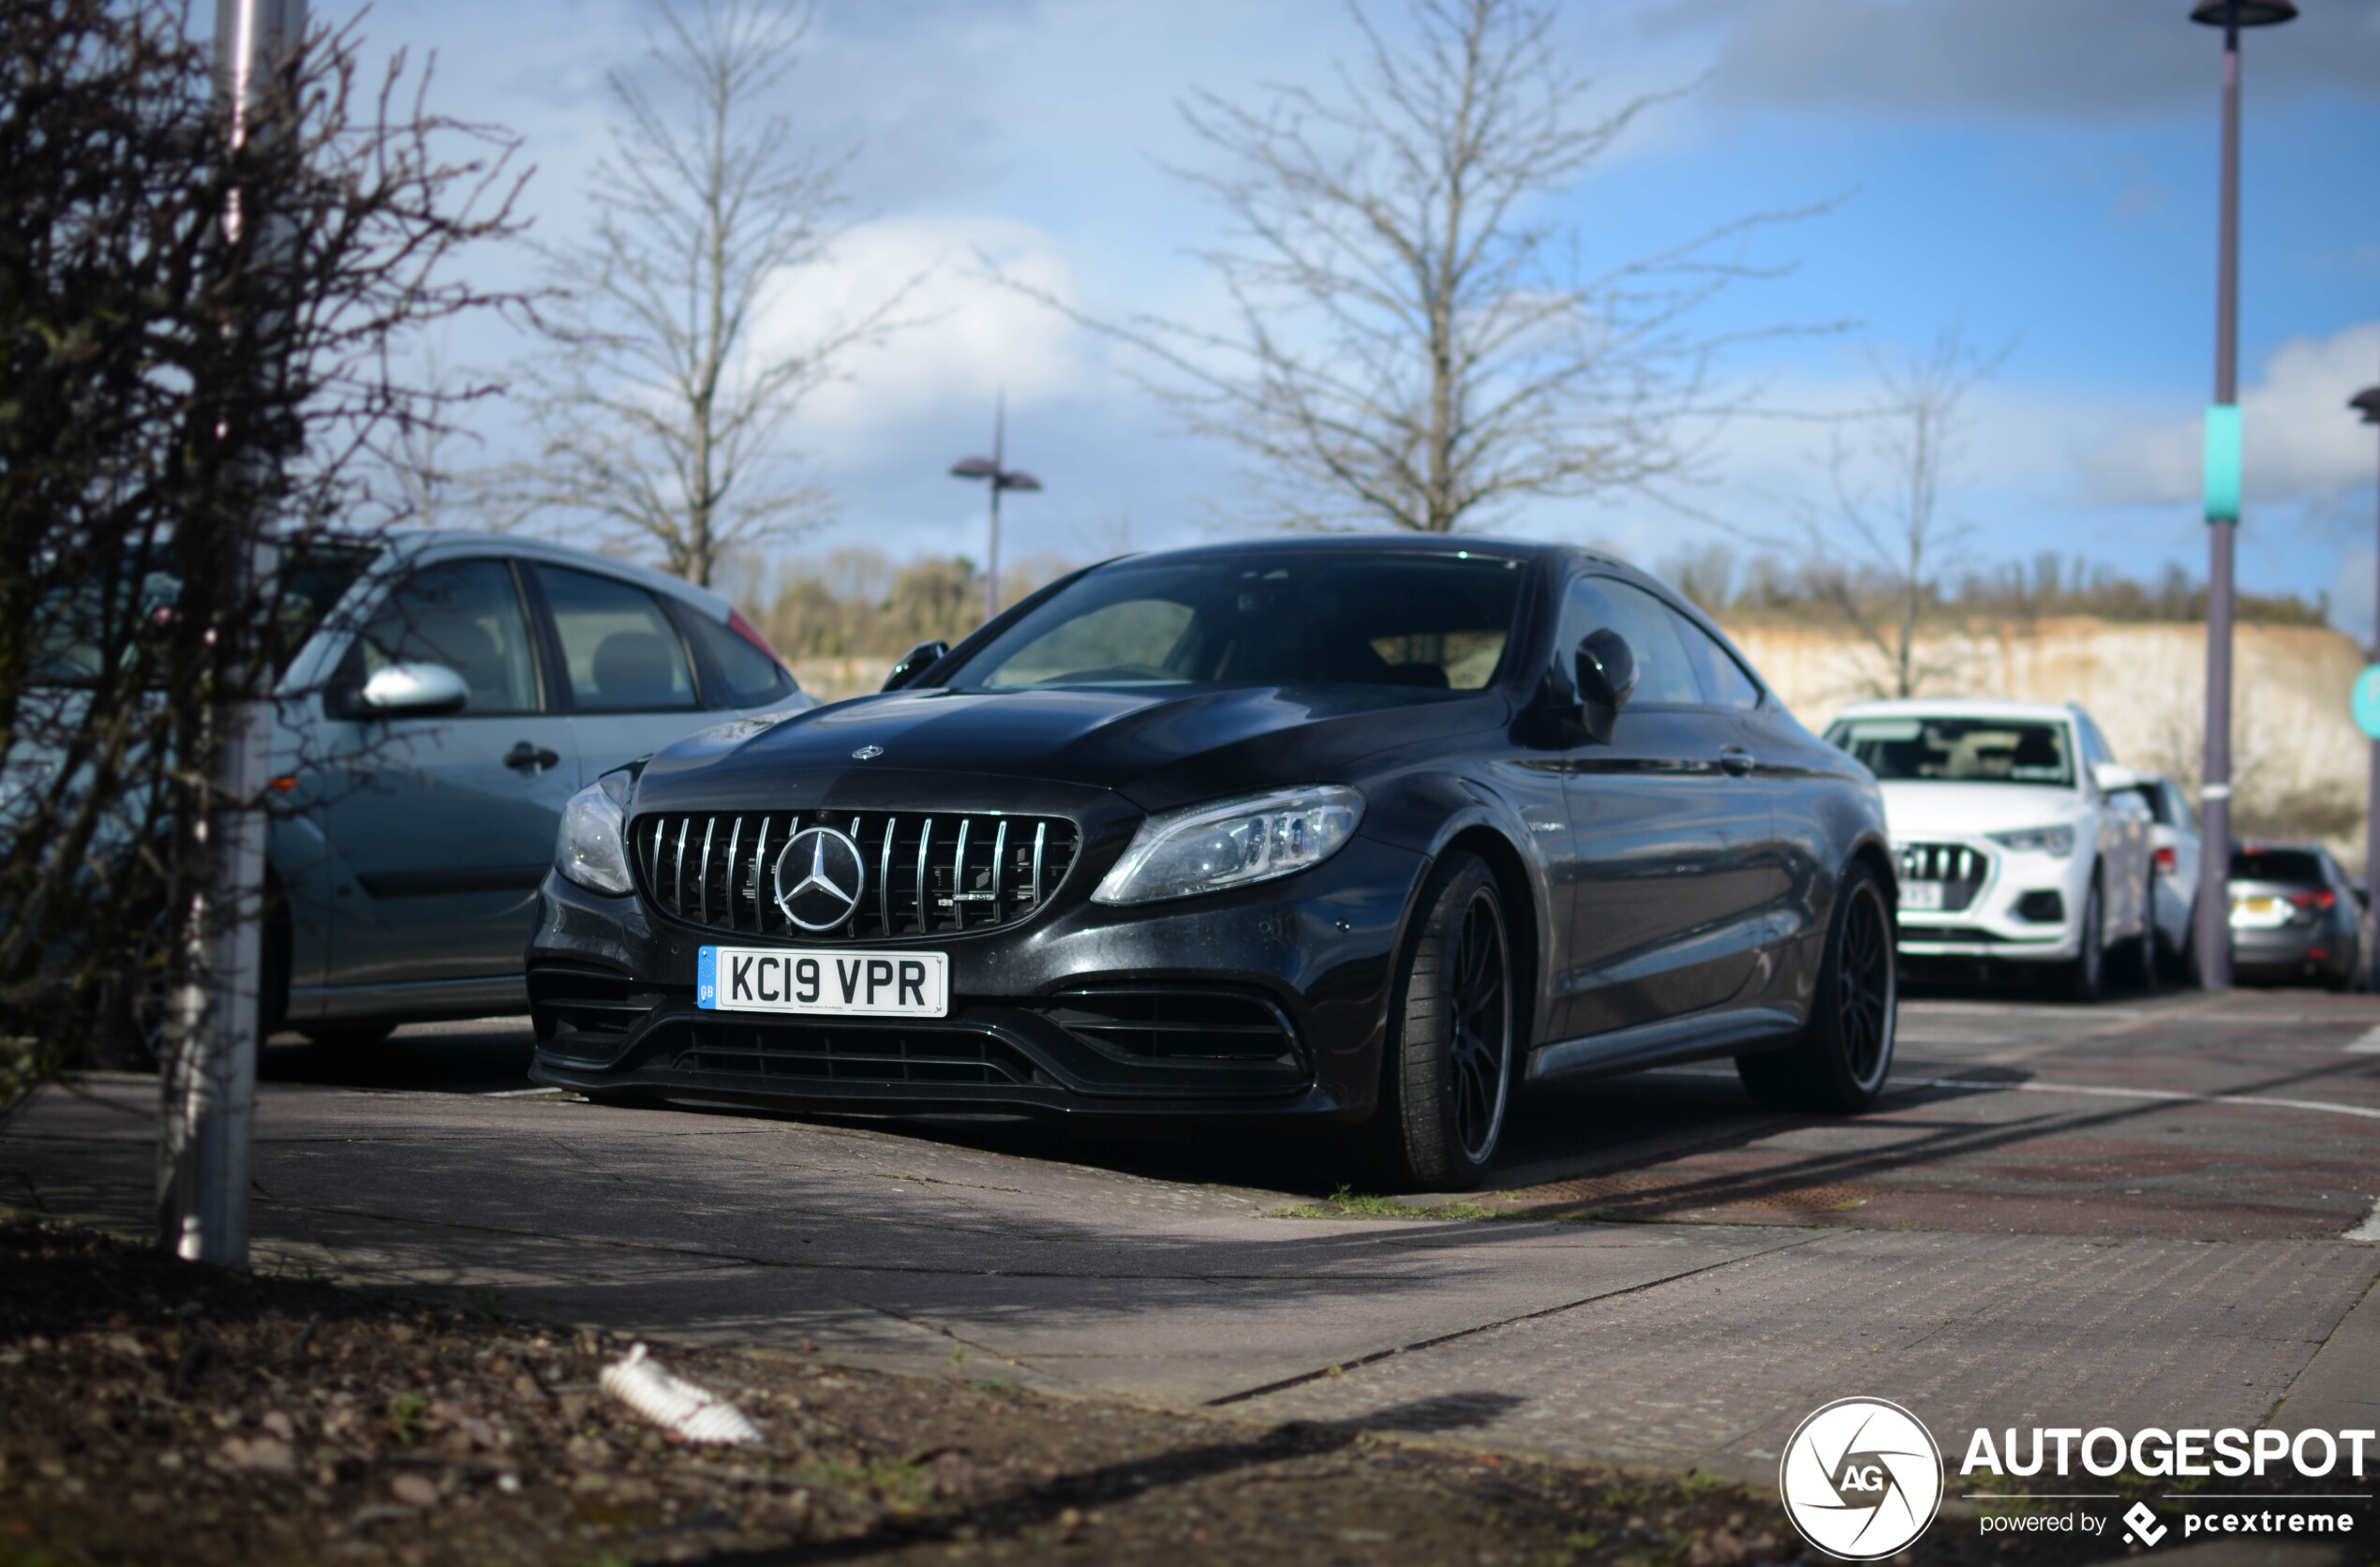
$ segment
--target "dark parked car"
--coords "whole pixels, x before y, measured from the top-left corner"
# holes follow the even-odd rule
[[[1704,617],[1624,564],[1568,548],[1465,540],[1342,537],[1210,547],[1119,560],[1064,577],[950,649],[921,649],[881,694],[708,733],[603,778],[572,800],[528,958],[539,1081],[603,1096],[859,1110],[1188,1115],[1363,1128],[1386,1176],[1430,1188],[1476,1182],[1494,1157],[1515,1084],[1730,1055],[1762,1102],[1846,1112],[1872,1104],[1889,1070],[1896,1018],[1894,882],[1878,788],[1865,769],[1805,731]]]
[[[2358,892],[2329,852],[2318,845],[2244,845],[2234,849],[2230,871],[2230,915],[2235,976],[2245,978],[2282,979],[2318,978],[2337,992],[2350,989],[2364,971],[2365,915]]]

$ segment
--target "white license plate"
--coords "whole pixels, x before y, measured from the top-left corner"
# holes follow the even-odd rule
[[[2233,900],[2231,921],[2234,925],[2251,928],[2277,927],[2288,923],[2290,909],[2282,898],[2268,896],[2247,896]]]
[[[944,1017],[948,1014],[948,960],[941,952],[749,948],[705,946],[698,950],[697,998],[698,1008],[825,1016]]]
[[[1943,906],[1943,884],[1938,881],[1908,881],[1900,885],[1900,907],[1911,910],[1941,910]]]

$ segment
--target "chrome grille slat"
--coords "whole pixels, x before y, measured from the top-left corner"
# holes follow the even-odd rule
[[[630,826],[631,861],[647,903],[659,912],[704,929],[784,939],[835,943],[988,931],[1029,918],[1062,886],[1081,844],[1078,829],[1065,818],[958,813],[934,817],[882,813],[767,812],[672,813],[642,814]],[[864,887],[848,921],[828,933],[808,933],[792,924],[775,903],[775,868],[769,858],[809,826],[829,826],[849,835],[861,851]],[[741,845],[753,840],[748,859]]]
[[[1941,912],[1956,913],[1968,909],[1992,873],[1992,858],[1988,854],[1965,843],[1913,842],[1897,845],[1900,880],[1942,883]]]

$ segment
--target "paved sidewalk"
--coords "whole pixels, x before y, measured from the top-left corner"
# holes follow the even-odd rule
[[[2283,1402],[2373,1280],[2380,1249],[2342,1241],[1835,1228],[1795,1215],[1775,1223],[1311,1220],[1270,1216],[1298,1197],[1245,1187],[1172,1182],[886,1127],[594,1106],[550,1097],[462,1096],[271,1085],[260,1103],[255,1222],[260,1262],[373,1285],[498,1293],[505,1311],[676,1337],[817,1348],[851,1362],[1292,1417],[1346,1418],[1402,1408],[1439,1433],[1510,1448],[1766,1477],[1792,1425],[1825,1400],[1864,1392],[1912,1406],[1946,1443],[1975,1425],[2259,1425]],[[0,1135],[0,1203],[136,1228],[147,1222],[152,1084],[126,1081],[48,1094]],[[2338,1355],[2375,1336],[2369,1306],[2336,1341]]]

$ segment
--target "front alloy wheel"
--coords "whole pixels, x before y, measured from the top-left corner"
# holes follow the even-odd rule
[[[1384,1175],[1396,1186],[1421,1190],[1465,1190],[1480,1181],[1498,1146],[1510,1095],[1514,1031],[1511,955],[1498,886],[1484,861],[1459,850],[1444,859],[1424,891],[1420,932],[1400,991],[1383,1073],[1383,1094],[1372,1128]]]

